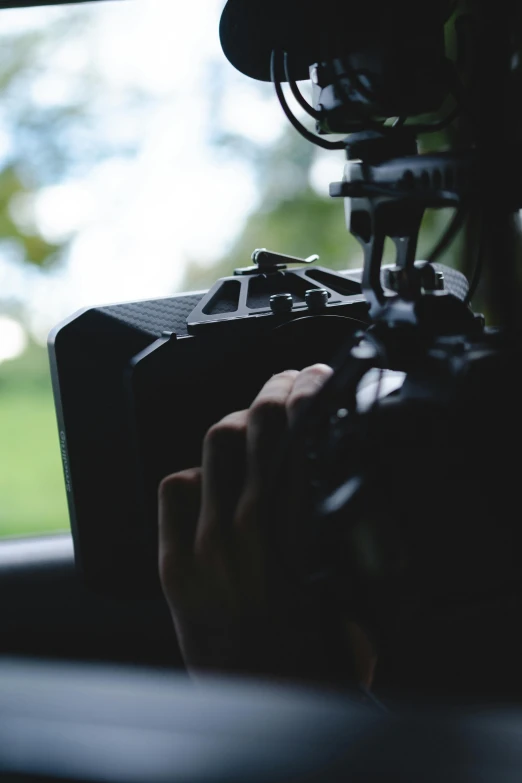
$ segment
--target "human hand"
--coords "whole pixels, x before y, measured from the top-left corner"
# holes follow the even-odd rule
[[[171,611],[185,663],[190,672],[220,671],[322,681],[328,679],[329,664],[339,651],[332,651],[321,627],[318,607],[311,605],[292,582],[290,560],[299,551],[298,518],[305,487],[299,485],[299,471],[291,470],[277,484],[285,490],[276,495],[275,457],[287,431],[302,407],[321,387],[333,370],[318,363],[299,372],[291,370],[272,376],[247,410],[232,413],[210,428],[204,439],[201,466],[165,477],[159,489],[159,563],[162,586]],[[346,667],[354,667],[353,649],[346,652]],[[274,531],[285,546],[274,552]]]

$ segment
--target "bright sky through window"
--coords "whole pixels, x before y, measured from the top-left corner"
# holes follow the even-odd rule
[[[22,326],[15,320],[6,316],[0,316],[0,364],[4,361],[16,358],[23,352],[27,344],[27,339],[26,334]]]
[[[285,124],[268,84],[264,90],[233,70],[222,53],[218,36],[218,22],[224,0],[191,0],[190,4],[168,0],[136,0],[132,2],[107,2],[57,8],[20,9],[0,13],[0,44],[8,47],[10,37],[30,29],[41,30],[67,19],[67,14],[84,15],[84,20],[49,53],[45,68],[31,83],[31,98],[37,107],[59,106],[72,101],[87,67],[99,78],[98,111],[106,112],[107,122],[102,124],[100,145],[108,140],[124,146],[129,137],[139,135],[137,155],[110,155],[84,171],[43,187],[34,198],[10,206],[15,220],[34,220],[46,240],[57,243],[72,237],[64,264],[46,273],[22,265],[9,243],[0,249],[0,288],[3,296],[26,302],[29,327],[42,339],[54,323],[81,307],[97,303],[167,296],[177,289],[188,262],[210,263],[223,254],[256,203],[257,194],[253,173],[240,157],[218,155],[210,142],[212,127],[212,89],[223,90],[219,120],[224,131],[236,131],[262,143],[272,142]],[[128,90],[145,97],[142,111],[128,117],[117,107]],[[3,138],[0,122],[0,156],[9,154],[9,138]]]

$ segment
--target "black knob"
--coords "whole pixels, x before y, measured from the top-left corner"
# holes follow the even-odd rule
[[[305,292],[305,301],[309,309],[317,310],[325,308],[328,302],[328,293],[326,289],[320,288],[310,289]]]
[[[270,307],[273,313],[282,313],[291,312],[293,305],[293,298],[291,294],[287,293],[281,293],[270,296]]]

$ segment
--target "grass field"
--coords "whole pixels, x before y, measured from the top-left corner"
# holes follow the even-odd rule
[[[47,533],[68,530],[69,526],[55,414],[44,349],[37,349],[23,361],[6,363],[0,367],[0,537],[7,537]]]

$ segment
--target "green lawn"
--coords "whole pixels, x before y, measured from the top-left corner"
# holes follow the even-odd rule
[[[68,530],[69,526],[56,422],[50,383],[0,384],[0,537],[38,534]]]

